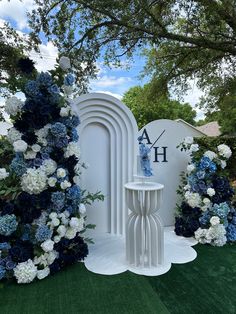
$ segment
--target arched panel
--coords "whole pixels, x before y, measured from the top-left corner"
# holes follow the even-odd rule
[[[91,172],[82,176],[82,183],[83,187],[94,192],[103,188],[106,199],[99,212],[100,203],[96,203],[89,209],[91,222],[97,224],[98,230],[102,229],[107,232],[124,235],[125,231],[125,225],[128,212],[125,202],[124,188],[123,187],[126,182],[133,180],[133,174],[136,169],[137,139],[138,130],[136,121],[130,110],[121,102],[117,99],[106,94],[92,93],[91,94],[83,95],[76,99],[72,105],[75,112],[80,116],[81,124],[79,128],[81,149],[82,153],[81,157],[85,161],[89,160],[92,168]],[[97,166],[104,170],[104,177],[99,171],[95,170]],[[100,178],[93,179],[92,172],[98,173]],[[104,150],[105,158],[109,158],[105,163],[102,158],[102,150]],[[101,223],[104,218],[104,225]]]

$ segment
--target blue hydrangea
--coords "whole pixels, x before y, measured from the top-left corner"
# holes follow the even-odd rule
[[[226,235],[228,241],[236,241],[236,225],[234,224],[229,224],[226,229],[227,232]]]
[[[60,91],[57,85],[55,84],[54,84],[48,88],[48,91],[52,94],[58,94]]]
[[[201,226],[205,226],[209,224],[211,216],[209,212],[210,211],[205,211],[207,212],[204,212],[202,216],[199,218],[199,223],[200,221]]]
[[[209,166],[209,170],[212,174],[213,173],[217,170],[217,167],[215,163],[211,161]]]
[[[8,250],[12,247],[11,246],[10,244],[6,242],[2,242],[1,244],[0,242],[0,250]]]
[[[205,169],[209,168],[211,161],[208,157],[205,156],[201,158],[200,162],[199,167],[201,170],[205,170]]]
[[[42,165],[43,161],[43,160],[39,158],[35,158],[33,162],[33,165],[36,167],[38,167]]]
[[[218,204],[214,204],[212,210],[214,214],[215,215],[216,215],[223,219],[227,217],[228,213],[230,212],[230,208],[228,204],[225,202]]]
[[[52,80],[51,75],[47,72],[41,72],[37,77],[37,82],[41,85],[45,86],[49,86],[52,85]]]
[[[23,241],[28,241],[30,240],[31,232],[31,228],[30,224],[25,224],[22,231],[23,232],[21,238]]]
[[[196,173],[197,178],[201,180],[202,178],[203,180],[206,174],[205,171],[201,170]]]
[[[74,76],[70,73],[66,75],[64,79],[64,84],[67,86],[72,86],[74,84],[75,80]]]
[[[39,86],[37,82],[31,80],[27,82],[25,86],[25,93],[30,96],[33,97],[38,96],[40,93]]]
[[[0,216],[0,234],[6,236],[8,236],[12,234],[17,229],[18,223],[14,214],[8,215]]]
[[[77,131],[76,128],[72,128],[71,133],[71,139],[73,142],[77,142],[79,140],[79,136]]]
[[[59,137],[65,137],[67,135],[67,131],[66,127],[63,123],[57,122],[56,123],[52,125],[51,130],[50,130],[52,135],[55,137],[61,138]]]
[[[6,270],[4,266],[0,265],[0,280],[4,278],[6,274]]]
[[[14,157],[10,165],[10,167],[11,171],[12,171],[18,176],[22,176],[27,170],[27,165],[24,161],[23,158],[18,155],[16,155],[15,159]]]
[[[74,185],[68,189],[66,196],[68,200],[77,201],[79,201],[81,197],[81,191],[79,186],[78,185]]]
[[[47,225],[42,225],[38,226],[35,236],[35,237],[38,242],[42,242],[46,241],[46,240],[51,238],[53,231],[49,229]]]
[[[54,140],[52,145],[58,148],[63,148],[67,146],[68,145],[68,141],[67,137],[61,137],[57,138]]]
[[[56,211],[60,211],[64,206],[65,200],[65,194],[62,192],[59,191],[57,192],[52,193],[51,198],[52,204],[53,202],[53,207]]]

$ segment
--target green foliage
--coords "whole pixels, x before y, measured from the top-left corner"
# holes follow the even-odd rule
[[[102,55],[108,64],[115,63],[119,65],[123,57],[132,58],[133,54],[141,49],[146,48],[145,54],[147,58],[147,62],[145,72],[163,83],[160,90],[165,94],[166,88],[170,86],[182,96],[189,87],[189,79],[194,79],[199,87],[205,91],[207,95],[214,92],[218,84],[223,85],[227,78],[235,78],[236,68],[235,58],[236,54],[235,40],[236,26],[236,0],[164,0],[157,1],[139,0],[126,1],[96,0],[91,1],[83,0],[78,1],[66,0],[35,0],[36,8],[30,16],[30,24],[33,30],[31,36],[35,39],[43,31],[47,38],[53,42],[58,47],[60,52],[65,52],[78,62],[73,63],[78,73],[88,76],[94,73],[95,61]],[[217,96],[212,103],[206,103],[207,108],[217,108]]]
[[[125,94],[122,100],[129,107],[133,113],[137,121],[139,128],[141,128],[148,123],[155,120],[160,119],[170,119],[174,120],[180,118],[191,124],[195,124],[194,119],[196,117],[196,113],[188,103],[182,104],[175,100],[169,100],[168,95],[164,96],[160,96],[158,93],[159,90],[153,89],[153,84],[147,84],[143,87],[139,86],[131,87]]]
[[[199,151],[195,153],[196,156],[200,155],[201,156],[205,151],[210,150],[215,150],[217,146],[221,144],[225,144],[229,146],[232,151],[232,155],[228,161],[227,162],[227,166],[223,171],[225,176],[229,177],[232,180],[236,180],[236,137],[224,137],[220,136],[218,137],[200,137],[194,138],[194,142],[199,144],[200,149],[199,150]]]
[[[104,195],[99,191],[95,193],[91,193],[87,191],[83,190],[85,191],[82,191],[82,196],[81,203],[90,205],[96,200],[100,201],[104,201]]]

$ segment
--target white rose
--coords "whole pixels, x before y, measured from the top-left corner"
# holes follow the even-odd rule
[[[208,188],[207,190],[207,194],[211,197],[215,195],[215,190],[212,188]]]
[[[187,137],[184,139],[184,143],[187,144],[192,144],[193,142],[193,137]]]
[[[61,69],[65,71],[71,68],[71,66],[70,59],[68,57],[64,56],[62,56],[59,60],[59,65],[61,68]]]
[[[58,168],[57,171],[57,177],[60,178],[64,178],[66,176],[66,172],[65,169],[61,168]]]
[[[81,215],[85,215],[86,213],[86,207],[82,202],[79,206],[79,212]]]
[[[73,182],[77,185],[79,185],[80,181],[80,177],[78,176],[74,176],[73,178]]]
[[[41,146],[37,144],[35,144],[31,146],[32,149],[35,153],[40,152]]]
[[[206,151],[204,154],[204,156],[210,158],[208,159],[212,160],[217,157],[217,154],[215,152],[211,151]]]
[[[60,183],[60,185],[61,189],[65,190],[66,189],[70,187],[71,187],[71,183],[69,181],[65,180],[64,181]]]
[[[75,238],[77,231],[76,229],[69,227],[66,232],[65,237],[65,238],[70,239],[71,239]]]
[[[27,159],[34,159],[36,157],[37,153],[31,150],[28,151],[24,153],[24,158]]]
[[[72,217],[70,220],[69,225],[73,228],[78,228],[80,224],[79,219],[76,217]]]
[[[80,151],[79,146],[77,142],[70,142],[67,147],[64,155],[66,159],[67,158],[71,156],[75,155],[75,157],[79,158],[80,156]]]
[[[22,140],[18,140],[13,143],[14,151],[17,152],[24,152],[26,151],[28,146],[26,142]]]
[[[49,267],[46,267],[42,270],[38,270],[37,273],[37,278],[40,280],[45,278],[50,274],[50,270]]]
[[[2,180],[8,177],[9,175],[9,174],[6,170],[5,168],[0,168],[0,180]]]
[[[54,241],[56,243],[60,242],[61,238],[61,236],[59,235],[56,236],[55,235],[53,239]]]
[[[213,216],[212,218],[211,216],[210,222],[212,226],[214,226],[218,224],[220,224],[220,220],[218,216]]]
[[[67,107],[62,107],[60,110],[60,116],[63,117],[69,116],[70,112],[70,107],[69,106]]]
[[[46,252],[49,252],[53,250],[54,246],[54,241],[53,241],[49,239],[45,241],[41,244],[42,249]]]
[[[51,250],[48,254],[47,252],[47,261],[48,265],[51,265],[54,261],[59,255],[59,253],[54,250],[52,252]]]
[[[194,164],[189,164],[187,167],[187,172],[190,173],[194,170],[195,170],[195,168]]]
[[[55,227],[59,226],[60,224],[60,220],[57,218],[53,218],[51,222],[51,224]]]
[[[67,219],[68,217],[69,219],[70,214],[66,209],[63,213]]]
[[[51,219],[54,219],[58,217],[58,214],[55,212],[51,212],[49,215],[50,220]]]
[[[203,201],[203,203],[207,205],[211,203],[211,200],[208,198],[204,198]]]
[[[60,225],[57,229],[57,233],[62,237],[64,237],[67,229],[66,228],[64,225]]]
[[[217,147],[217,148],[219,152],[220,155],[228,159],[229,158],[231,157],[232,153],[231,149],[229,148],[230,147],[224,144],[222,144]]]
[[[50,177],[48,180],[48,184],[50,187],[54,187],[56,185],[57,179],[54,177]]]
[[[227,164],[226,161],[222,160],[220,160],[222,170],[223,169],[225,168]]]
[[[197,144],[192,144],[190,147],[190,152],[195,152],[199,150],[199,145]]]

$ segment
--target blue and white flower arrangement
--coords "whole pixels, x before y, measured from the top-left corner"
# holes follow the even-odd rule
[[[70,72],[70,60],[66,57],[61,57],[59,64],[66,73],[65,78],[60,80],[64,85],[60,88],[56,83],[52,74],[42,72],[33,80],[27,82],[24,89],[26,100],[23,102],[14,96],[6,101],[6,111],[11,117],[15,127],[10,129],[7,137],[15,154],[8,169],[0,167],[0,178],[2,182],[12,177],[19,184],[13,198],[9,198],[9,194],[0,193],[0,280],[15,278],[18,283],[31,283],[35,278],[42,279],[59,271],[66,266],[82,260],[87,256],[88,252],[87,240],[83,236],[84,231],[93,225],[86,225],[86,204],[90,203],[96,199],[102,200],[103,196],[99,193],[93,194],[81,190],[79,186],[79,177],[84,164],[80,160],[80,152],[78,144],[78,134],[76,129],[80,122],[79,118],[72,112],[70,96],[74,89],[75,78]]]
[[[227,165],[227,160],[231,157],[232,153],[231,148],[224,144],[218,145],[214,151],[201,151],[199,145],[194,143],[193,138],[187,137],[180,146],[181,150],[190,151],[191,161],[188,165],[186,175],[182,177],[184,183],[182,188],[178,192],[182,195],[183,200],[180,206],[178,206],[178,210],[175,221],[175,231],[177,235],[188,237],[194,236],[199,243],[208,244],[215,246],[222,246],[227,242],[232,242],[236,241],[236,211],[232,204],[232,199],[234,194],[234,190],[230,185],[229,180],[223,174],[224,170]]]

